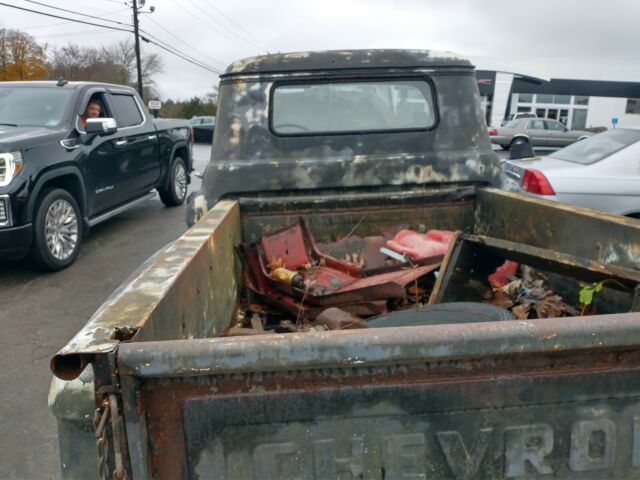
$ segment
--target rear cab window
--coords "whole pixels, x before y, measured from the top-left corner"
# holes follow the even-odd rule
[[[271,114],[270,120],[272,132],[280,135],[330,134],[412,130],[426,130],[434,127],[437,119],[433,91],[430,83],[425,79],[399,80],[388,80],[343,82],[311,82],[292,84],[277,84],[272,91]]]
[[[133,127],[142,125],[144,122],[144,117],[133,95],[127,94],[111,94],[111,102],[113,106],[116,121],[119,128]]]

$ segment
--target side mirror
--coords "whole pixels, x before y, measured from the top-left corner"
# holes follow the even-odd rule
[[[86,120],[86,126],[85,130],[88,135],[101,135],[99,136],[114,134],[117,130],[117,126],[116,122],[114,118],[91,118]]]

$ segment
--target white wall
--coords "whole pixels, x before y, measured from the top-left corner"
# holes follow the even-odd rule
[[[496,127],[500,125],[505,116],[507,104],[514,76],[512,73],[496,72],[496,75],[494,91],[492,102],[491,117],[490,126]]]
[[[640,125],[640,114],[625,114],[627,99],[625,98],[597,97],[590,97],[589,101],[586,125],[588,127],[605,127],[612,128],[611,119],[616,116],[619,122],[617,126],[621,127],[635,125]]]

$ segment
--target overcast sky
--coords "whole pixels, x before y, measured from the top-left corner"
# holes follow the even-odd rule
[[[448,50],[470,57],[479,68],[496,69],[544,77],[640,81],[640,59],[638,19],[640,15],[640,0],[611,0],[594,2],[583,0],[538,0],[529,2],[510,0],[479,1],[475,0],[325,0],[321,2],[284,0],[147,0],[145,10],[153,4],[155,13],[140,15],[140,27],[150,34],[216,70],[222,71],[231,61],[267,52],[370,48],[408,48]],[[0,5],[0,27],[26,30],[40,42],[55,46],[72,42],[95,46],[110,44],[133,36],[124,32],[110,31],[21,11]],[[186,98],[207,93],[219,81],[216,74],[198,67],[148,44],[142,43],[143,52],[160,52],[163,58],[164,72],[155,79],[163,98]],[[131,23],[130,11],[122,0],[39,0],[44,4],[125,23]],[[64,16],[72,15],[23,0],[1,0],[5,3]]]

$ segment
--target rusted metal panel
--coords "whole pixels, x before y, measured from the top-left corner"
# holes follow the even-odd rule
[[[322,71],[340,69],[408,68],[459,67],[471,67],[469,60],[454,53],[445,51],[425,50],[365,49],[361,50],[327,51],[281,53],[247,58],[232,63],[221,78],[243,74],[265,73],[274,72],[279,73],[301,71]]]
[[[563,283],[566,291],[573,282],[573,290],[579,290],[580,281],[586,283],[608,281],[607,288],[617,290],[626,294],[628,306],[622,311],[629,311],[632,293],[640,280],[640,271],[616,266],[605,265],[591,260],[541,248],[491,237],[470,235],[462,235],[456,239],[440,273],[437,284],[432,293],[429,304],[459,301],[478,301],[483,300],[476,289],[470,288],[471,282],[484,286],[488,292],[492,291],[487,277],[506,260],[514,261],[546,273],[550,272],[557,275],[555,283]]]
[[[237,202],[225,201],[219,203],[198,225],[190,229],[174,243],[148,261],[104,303],[72,340],[51,359],[51,368],[55,375],[63,379],[74,379],[92,359],[94,355],[113,352],[120,340],[116,332],[128,331],[134,333],[133,340],[203,337],[214,335],[227,327],[236,304],[240,275],[239,266],[236,262],[233,247],[240,242],[240,216]]]
[[[355,457],[365,478],[389,478],[397,469],[431,478],[517,478],[529,452],[551,478],[578,478],[584,470],[626,477],[633,476],[632,449],[637,447],[631,428],[640,411],[640,394],[634,387],[640,377],[640,354],[636,340],[640,327],[637,314],[572,319],[572,323],[547,320],[332,332],[149,343],[143,345],[123,344],[118,352],[121,376],[136,380],[136,393],[153,450],[137,460],[146,463],[157,478],[327,478],[324,473],[350,467],[339,459]],[[532,439],[541,433],[555,439],[551,450],[548,437],[541,452]],[[603,429],[585,455],[582,445]],[[463,461],[465,444],[474,462]],[[352,440],[363,448],[351,451]],[[395,447],[384,453],[388,442]]]
[[[376,235],[389,230],[392,237],[400,228],[412,228],[418,230],[430,228],[461,230],[472,233],[474,220],[475,188],[471,186],[451,186],[439,188],[426,188],[415,191],[384,191],[361,192],[349,194],[331,194],[320,191],[312,197],[288,196],[277,198],[268,197],[260,198],[244,197],[240,199],[243,238],[247,241],[258,241],[262,235],[295,222],[298,216],[304,216],[318,242],[334,242],[343,238],[350,233],[361,237]]]
[[[474,233],[503,239],[591,260],[610,266],[618,266],[630,269],[640,268],[640,223],[636,220],[572,205],[566,205],[510,192],[481,187],[477,193]]]
[[[593,350],[607,348],[623,349],[636,347],[640,333],[640,318],[636,313],[573,318],[570,322],[547,319],[523,321],[489,322],[477,324],[404,327],[389,331],[380,329],[266,335],[255,338],[234,337],[121,344],[118,353],[119,364],[121,373],[138,377],[163,377],[211,374],[284,371],[300,369],[365,367],[386,364],[445,360],[525,353],[547,354],[562,351]]]
[[[447,66],[441,69],[439,57],[432,57],[428,51],[411,53],[375,51],[353,52],[326,52],[273,56],[273,65],[288,63],[287,71],[276,75],[265,72],[248,75],[231,73],[221,79],[216,128],[211,161],[206,168],[201,188],[188,204],[188,221],[191,225],[221,198],[236,198],[247,193],[262,194],[289,192],[313,194],[313,190],[327,188],[354,190],[383,186],[432,186],[447,183],[474,183],[499,185],[501,171],[497,157],[491,147],[482,110],[474,70],[468,62],[446,59]],[[438,124],[433,130],[344,134],[286,137],[276,135],[270,128],[271,95],[274,88],[284,82],[311,82],[352,79],[408,79],[427,79],[433,86],[438,115]],[[251,59],[231,71],[248,69],[260,72],[271,59]],[[339,66],[345,61],[364,62],[352,70],[336,68],[318,69],[331,63],[330,58]],[[377,63],[386,65],[381,73]]]

